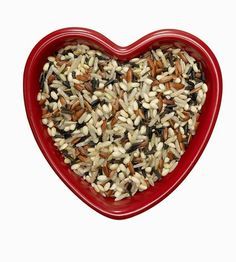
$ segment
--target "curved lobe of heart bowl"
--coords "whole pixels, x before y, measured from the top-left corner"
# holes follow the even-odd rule
[[[35,138],[43,154],[53,169],[62,180],[78,197],[95,210],[108,217],[118,219],[127,218],[138,214],[146,210],[159,202],[174,190],[183,180],[188,174],[196,163],[203,151],[209,139],[215,124],[220,106],[222,91],[222,81],[221,72],[217,61],[213,53],[206,44],[191,34],[181,31],[172,29],[156,31],[145,36],[129,46],[125,47],[120,47],[112,42],[104,36],[92,30],[81,28],[66,28],[54,32],[48,35],[39,42],[30,53],[25,67],[24,76],[24,94],[25,106],[28,119]],[[185,153],[182,157],[177,167],[174,171],[152,187],[145,191],[137,194],[133,197],[116,202],[112,199],[103,197],[94,191],[92,187],[73,173],[68,166],[63,162],[63,158],[60,153],[55,147],[52,140],[47,133],[46,129],[41,122],[41,109],[36,99],[39,88],[38,80],[43,66],[48,56],[61,47],[73,42],[75,39],[82,43],[87,44],[93,48],[98,49],[119,60],[126,61],[141,54],[151,48],[156,48],[161,44],[173,44],[177,47],[184,49],[198,60],[202,62],[206,76],[208,88],[207,98],[203,108],[202,113],[199,119],[200,123],[196,134],[191,141]]]

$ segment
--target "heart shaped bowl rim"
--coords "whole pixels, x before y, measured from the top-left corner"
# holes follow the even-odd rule
[[[199,159],[212,133],[218,114],[220,106],[222,94],[222,80],[221,71],[217,60],[215,56],[208,46],[201,40],[192,34],[182,31],[174,29],[159,30],[148,34],[130,45],[125,47],[118,46],[103,35],[93,30],[83,28],[75,27],[73,28],[66,28],[55,31],[46,36],[38,42],[32,50],[27,60],[24,72],[23,87],[25,107],[29,123],[37,143],[43,154],[53,169],[62,181],[83,201],[89,206],[98,212],[108,217],[115,219],[122,219],[131,217],[140,213],[150,208],[158,203],[171,193],[186,177]],[[208,90],[207,98],[200,117],[200,123],[196,134],[191,141],[189,146],[179,162],[178,166],[172,173],[165,177],[153,187],[132,197],[116,202],[110,198],[105,198],[95,192],[89,184],[74,174],[66,164],[64,164],[62,156],[53,144],[52,140],[47,133],[41,122],[41,114],[40,107],[36,99],[37,92],[39,91],[39,85],[38,81],[40,73],[47,57],[62,46],[68,44],[75,40],[87,44],[94,48],[98,49],[122,61],[126,61],[145,52],[150,48],[155,48],[162,44],[169,43],[186,50],[198,60],[202,62],[206,75]]]

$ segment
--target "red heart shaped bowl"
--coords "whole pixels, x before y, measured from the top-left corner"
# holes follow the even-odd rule
[[[208,46],[202,41],[189,33],[178,30],[170,29],[156,31],[147,35],[130,45],[125,47],[118,46],[101,34],[95,31],[83,28],[66,28],[54,32],[48,35],[38,42],[31,52],[26,63],[24,74],[24,98],[26,111],[29,123],[37,143],[45,157],[55,172],[68,187],[84,202],[98,212],[108,217],[116,219],[122,219],[131,217],[140,213],[150,208],[158,203],[171,193],[184,179],[189,173],[201,155],[212,133],[218,114],[220,106],[222,93],[222,78],[219,65],[215,56]],[[61,153],[57,150],[47,132],[41,121],[41,109],[36,98],[40,88],[39,83],[39,78],[43,65],[49,56],[62,47],[69,44],[75,40],[91,47],[102,51],[110,56],[122,61],[126,61],[132,58],[140,55],[151,48],[156,48],[161,45],[166,44],[170,44],[185,50],[197,60],[202,62],[208,87],[208,91],[206,101],[203,107],[202,113],[199,119],[200,123],[196,134],[191,141],[186,151],[182,157],[176,169],[171,173],[146,191],[139,193],[132,197],[116,202],[110,198],[105,198],[98,193],[86,182],[71,171],[70,167],[64,163]]]

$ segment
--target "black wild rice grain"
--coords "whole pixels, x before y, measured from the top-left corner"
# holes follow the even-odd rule
[[[193,69],[190,74],[190,79],[194,79],[195,77],[195,73]]]
[[[67,114],[72,115],[73,114],[72,111],[71,111],[68,109],[64,107],[61,107],[61,113],[63,114]]]
[[[77,159],[74,159],[71,161],[71,165],[75,165],[73,164],[79,163],[79,159],[75,158]]]
[[[124,74],[120,72],[116,72],[116,79],[119,81],[121,81],[121,78],[123,75]]]
[[[91,147],[97,146],[95,145],[98,144],[92,141],[90,141],[88,145]]]
[[[51,96],[47,99],[51,104],[51,102],[55,102],[55,101]],[[50,93],[50,89],[49,87],[49,91]]]
[[[156,146],[154,146],[152,150],[149,150],[147,149],[144,151],[145,155],[152,155],[156,153]]]
[[[62,150],[61,153],[62,151],[63,155],[71,161],[75,160],[74,159],[67,151],[68,150]]]
[[[143,107],[143,113],[146,119],[147,122],[148,119],[148,112],[149,110]]]
[[[81,137],[78,143],[80,143],[84,141],[88,138],[89,138],[89,135]]]
[[[94,89],[98,88],[99,84],[99,79],[97,79],[93,78],[91,81],[93,90],[96,90]]]
[[[62,55],[65,55],[63,56],[68,55],[68,53],[73,53],[73,50],[71,49],[66,49],[68,50],[63,50]]]
[[[189,104],[195,104],[196,102],[197,97],[197,93],[193,93],[188,96],[192,99],[189,101]]]
[[[131,182],[127,183],[127,185],[125,187],[130,196],[132,195],[131,188],[132,190],[132,183]]]
[[[97,99],[91,102],[91,106],[94,108],[101,102],[99,101],[101,100]]]
[[[184,128],[184,131],[187,135],[189,128],[188,127],[188,123],[186,123],[183,128]]]
[[[71,90],[72,89],[68,89],[66,90],[63,91],[69,96],[72,96],[73,94]]]
[[[165,143],[164,143],[163,147],[165,150],[168,149],[169,146]]]
[[[190,91],[194,89],[194,86],[189,85],[185,87],[185,89]]]
[[[178,105],[174,104],[169,104],[171,105],[167,105],[164,110],[165,115],[166,114],[170,114],[169,113],[173,112],[174,108]]]
[[[197,64],[198,69],[201,71],[203,70],[203,68],[202,63],[198,61]]]
[[[76,76],[76,72],[74,71],[72,71],[72,78],[74,78],[75,80]]]
[[[59,129],[57,129],[60,134],[63,135],[65,139],[69,138],[72,136],[72,132],[74,131],[66,131]]]
[[[147,177],[146,173],[144,169],[140,169],[143,176],[145,179]]]
[[[194,87],[194,83],[192,81],[188,80],[186,80],[186,83],[191,86]]]
[[[68,88],[71,88],[69,81],[63,81],[62,84]]]
[[[46,107],[48,112],[51,113],[53,112],[53,110],[51,106],[49,105]]]
[[[168,52],[167,55],[167,59],[168,59],[171,66],[173,67],[174,65],[172,52]]]
[[[64,136],[60,134],[57,134],[53,137],[56,138],[64,138]]]
[[[86,56],[85,58],[85,62],[87,65],[89,61],[89,57]]]
[[[109,84],[113,84],[117,82],[117,80],[115,79],[111,79],[109,80],[104,84],[104,88],[108,86]]]
[[[85,124],[86,123],[78,123],[77,121],[76,125],[76,129],[78,129],[82,128]]]
[[[106,100],[104,99],[100,101],[100,105],[103,106],[105,104],[107,104]]]
[[[162,177],[158,170],[154,169],[153,171],[154,175],[159,179],[157,180],[161,180]]]
[[[147,135],[150,140],[152,136],[152,127],[147,127],[146,130],[146,135]]]
[[[155,131],[154,131],[157,136],[162,137],[163,135],[164,129],[162,128],[156,128]]]
[[[134,62],[129,62],[129,65],[134,68],[138,68],[140,66]]]
[[[130,148],[125,152],[130,153],[131,153],[137,149],[139,148],[140,144],[141,143],[134,143],[136,144],[132,144]]]
[[[39,81],[41,89],[39,90],[42,90],[43,89],[46,76],[46,72],[43,72],[40,74]]]
[[[186,74],[188,75],[191,74],[192,70],[193,72],[193,68],[194,67],[190,66]]]
[[[100,60],[109,60],[111,58],[108,57],[96,54],[95,56]]]

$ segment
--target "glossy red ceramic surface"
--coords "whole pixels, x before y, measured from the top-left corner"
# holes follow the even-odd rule
[[[24,96],[26,112],[32,131],[40,149],[51,166],[56,173],[61,179],[79,198],[95,210],[108,217],[116,219],[122,219],[134,216],[150,208],[158,203],[171,193],[184,179],[189,173],[201,155],[210,137],[216,121],[220,106],[222,93],[222,78],[220,68],[216,58],[212,52],[206,44],[196,37],[186,32],[171,29],[156,31],[145,36],[127,47],[122,47],[115,44],[99,33],[85,28],[66,28],[54,32],[48,35],[38,42],[29,55],[25,68],[24,75]],[[62,156],[53,144],[52,140],[49,136],[45,127],[41,122],[41,110],[36,98],[39,88],[39,84],[38,80],[43,66],[48,56],[52,54],[61,47],[73,42],[75,39],[92,47],[103,51],[111,56],[121,60],[126,61],[143,53],[151,48],[155,48],[162,44],[166,44],[170,43],[185,50],[198,60],[202,62],[206,76],[206,80],[209,90],[207,94],[207,98],[200,119],[200,123],[197,132],[175,170],[146,191],[138,193],[133,197],[116,202],[110,198],[105,198],[95,192],[93,188],[87,183],[74,174],[66,164],[64,164]],[[209,159],[209,161],[214,161],[214,159]],[[203,175],[200,171],[198,175]]]

